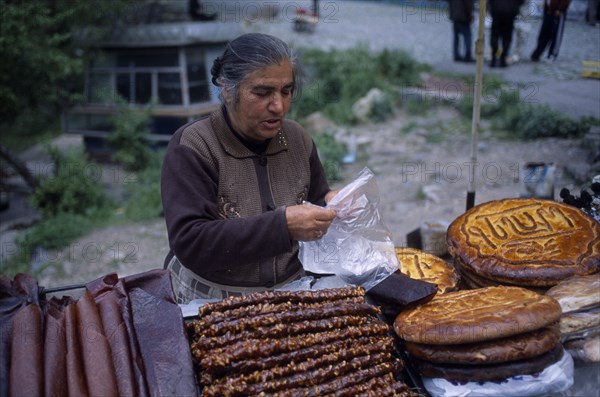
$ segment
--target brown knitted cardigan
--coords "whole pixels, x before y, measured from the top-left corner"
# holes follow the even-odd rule
[[[229,127],[224,110],[220,109],[205,118],[181,127],[172,137],[164,160],[161,181],[161,190],[170,248],[167,261],[175,254],[183,265],[204,278],[220,284],[253,287],[269,287],[285,280],[297,272],[301,266],[297,257],[298,243],[290,240],[285,217],[285,207],[300,204],[304,200],[323,206],[325,194],[330,190],[314,144],[309,134],[296,122],[286,120],[280,133],[270,141],[264,153],[257,154],[250,150]]]

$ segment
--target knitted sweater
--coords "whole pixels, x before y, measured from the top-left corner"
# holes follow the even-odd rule
[[[204,278],[220,284],[251,287],[269,287],[290,277],[302,267],[297,256],[299,243],[290,239],[285,216],[285,207],[300,204],[305,200],[322,205],[329,188],[312,139],[296,122],[286,120],[280,133],[270,141],[264,153],[258,154],[251,151],[229,127],[223,109],[214,112],[208,117],[182,127],[175,133],[168,146],[161,177],[161,188],[164,211],[171,251],[166,260],[174,254],[183,265]]]

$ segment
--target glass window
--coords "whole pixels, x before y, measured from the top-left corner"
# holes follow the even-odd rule
[[[111,85],[111,75],[108,73],[96,73],[92,72],[89,76],[88,99],[89,103],[100,103],[102,104],[111,102],[113,95]]]
[[[152,98],[152,79],[150,73],[136,73],[135,78],[135,102],[139,104],[146,104],[150,102]]]
[[[86,129],[96,131],[110,131],[113,127],[110,116],[106,115],[86,115]]]
[[[179,73],[158,73],[158,97],[160,104],[169,105],[182,104],[181,82]]]
[[[210,95],[204,55],[204,51],[199,48],[191,48],[186,51],[187,65],[187,75],[188,81],[190,102],[193,103],[205,102],[210,101]]]
[[[129,73],[119,73],[116,77],[116,82],[117,94],[127,102],[132,101],[131,84],[130,77]]]
[[[118,67],[165,67],[178,66],[179,62],[177,49],[158,49],[154,50],[144,49],[128,49],[115,51],[117,60],[116,65]]]

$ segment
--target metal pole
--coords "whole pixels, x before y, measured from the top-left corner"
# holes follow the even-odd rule
[[[484,50],[485,46],[484,30],[487,0],[479,0],[479,15],[478,34],[476,42],[476,73],[474,89],[474,97],[471,134],[471,163],[469,169],[469,177],[467,195],[466,209],[468,210],[474,206],[475,200],[475,170],[477,163],[477,154],[478,136],[480,125],[480,114],[482,90],[483,76]]]

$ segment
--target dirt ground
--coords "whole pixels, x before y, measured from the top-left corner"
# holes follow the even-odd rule
[[[471,167],[475,172],[476,203],[509,197],[518,197],[522,185],[520,172],[527,162],[553,163],[556,167],[554,178],[555,198],[562,187],[576,188],[583,183],[575,179],[567,169],[585,168],[589,162],[589,154],[580,141],[551,139],[528,142],[505,141],[494,137],[484,122],[484,132],[479,136],[476,164],[472,167],[470,124],[462,120],[452,107],[438,107],[416,117],[399,109],[394,117],[384,122],[364,124],[348,128],[337,128],[338,138],[357,145],[357,161],[342,167],[343,180],[335,183],[333,187],[341,187],[353,179],[363,167],[367,167],[375,174],[381,197],[380,210],[382,218],[390,230],[397,246],[405,246],[407,233],[427,224],[436,223],[448,224],[465,210],[468,183]],[[54,287],[88,282],[107,273],[116,272],[122,276],[162,267],[168,246],[164,220],[158,219],[152,222],[114,226],[95,231],[81,238],[62,251],[56,253],[40,252],[37,261],[40,285]]]

